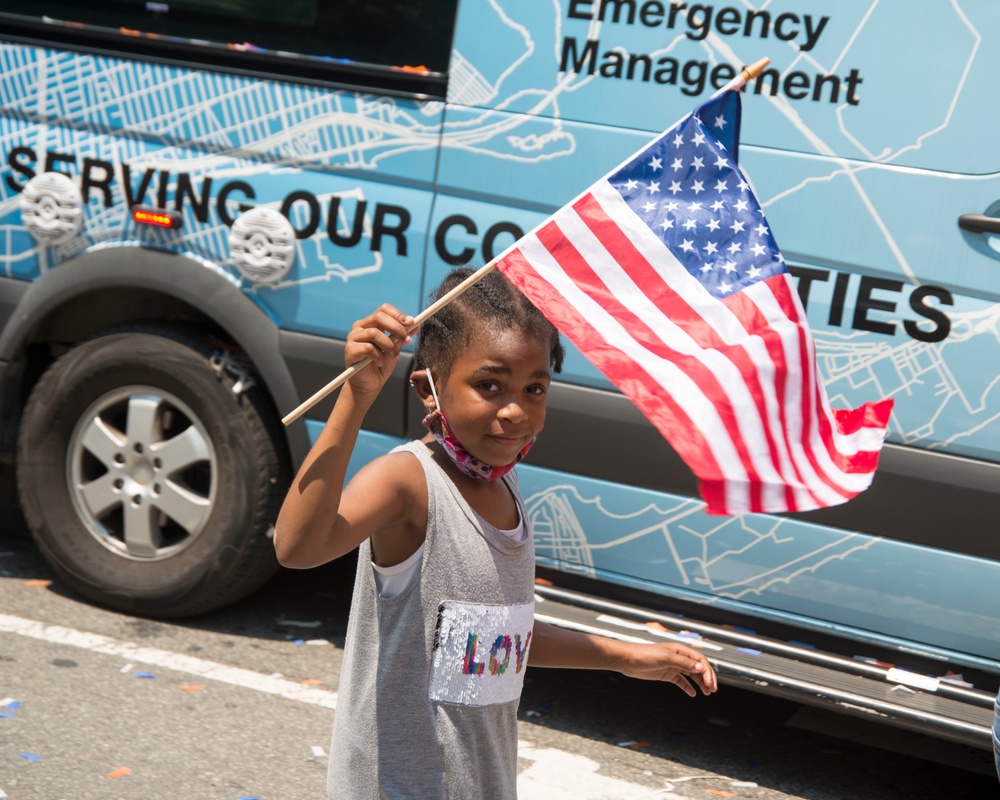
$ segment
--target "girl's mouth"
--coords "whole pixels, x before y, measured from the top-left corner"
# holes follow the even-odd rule
[[[527,437],[525,436],[510,436],[501,434],[497,435],[491,434],[489,436],[490,440],[499,445],[506,447],[518,447],[526,441]]]

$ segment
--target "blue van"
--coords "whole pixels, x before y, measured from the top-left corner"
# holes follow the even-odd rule
[[[816,340],[820,370],[835,408],[884,397],[896,400],[888,439],[872,488],[845,505],[801,514],[708,516],[690,472],[645,419],[575,350],[551,395],[545,434],[519,471],[539,555],[539,614],[565,624],[625,636],[682,638],[708,648],[723,680],[989,748],[992,699],[1000,682],[1000,283],[1000,176],[990,141],[995,77],[1000,71],[1000,6],[990,0],[929,4],[773,0],[758,6],[647,0],[455,0],[112,2],[0,0],[0,457],[15,470],[21,507],[41,551],[70,587],[94,602],[154,617],[196,614],[236,600],[260,586],[276,569],[269,536],[284,489],[330,409],[329,398],[287,428],[280,419],[339,373],[350,323],[382,301],[415,313],[449,268],[488,261],[754,61],[772,59],[744,96],[741,161],[794,276]],[[356,452],[359,463],[422,431],[407,384],[407,361],[379,400]]]

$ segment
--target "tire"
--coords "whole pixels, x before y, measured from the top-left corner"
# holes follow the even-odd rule
[[[90,601],[129,613],[162,618],[196,615],[232,603],[261,586],[278,568],[272,545],[273,523],[289,480],[280,427],[251,378],[231,357],[186,330],[163,325],[112,329],[73,348],[47,369],[31,393],[20,426],[17,457],[18,492],[23,513],[42,554],[71,588]]]

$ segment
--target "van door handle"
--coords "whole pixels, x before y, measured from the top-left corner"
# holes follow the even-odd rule
[[[1000,218],[993,217],[982,214],[963,214],[958,219],[958,226],[964,230],[975,233],[989,233],[1000,234]]]

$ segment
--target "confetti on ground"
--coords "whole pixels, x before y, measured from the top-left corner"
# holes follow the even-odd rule
[[[734,796],[733,793],[727,791],[712,789],[707,789],[706,792],[710,794],[716,795],[725,798],[731,798]]]
[[[322,624],[321,621],[312,621],[288,620],[280,617],[276,622],[280,625],[297,627],[312,628],[318,627]]]
[[[46,587],[50,586],[52,582],[51,580],[35,579],[30,579],[25,581],[25,585],[31,587]]]
[[[0,700],[0,708],[7,708],[11,710],[15,710],[20,704],[20,702],[11,697],[7,697]]]
[[[552,581],[541,577],[535,577],[535,583],[539,585],[546,586],[552,586],[554,585]]]
[[[127,673],[133,669],[134,665],[130,663],[125,665],[120,669],[121,674],[122,673]]]
[[[122,766],[106,774],[108,778],[116,779],[122,777],[131,773],[132,771],[128,766]]]
[[[291,638],[290,640],[292,644],[297,645],[304,645],[306,641],[300,638]]]
[[[133,677],[137,678],[146,679],[155,679],[156,675],[149,672],[141,671],[135,673]]]
[[[537,711],[533,710],[530,710],[526,712],[526,716],[529,717],[540,717],[541,713]]]
[[[654,621],[648,621],[644,624],[646,628],[662,632],[668,632],[668,630],[665,626],[658,622]]]
[[[305,641],[305,645],[318,646],[322,646],[331,644],[328,640],[322,639],[311,639]]]
[[[42,757],[34,753],[28,752],[23,752],[18,755],[24,759],[34,763],[40,763],[44,760]]]
[[[305,679],[301,681],[302,684],[307,685],[320,685],[324,682],[320,679],[311,678]]]
[[[703,638],[701,634],[696,632],[690,631],[685,631],[680,632],[678,636],[685,639],[697,640],[701,640]]]
[[[326,755],[323,746],[311,746],[311,750],[313,755],[317,757],[323,757]]]
[[[738,652],[754,656],[762,656],[762,651],[750,648],[745,648],[741,647],[737,649],[737,653]]]
[[[750,781],[733,781],[730,785],[734,787],[741,788],[757,788],[758,784],[754,782]]]
[[[7,798],[8,796],[1,788],[0,791],[0,800],[4,799],[2,798]]]
[[[183,685],[179,686],[179,690],[187,692],[192,692],[203,691],[206,686],[198,684],[196,685]]]

